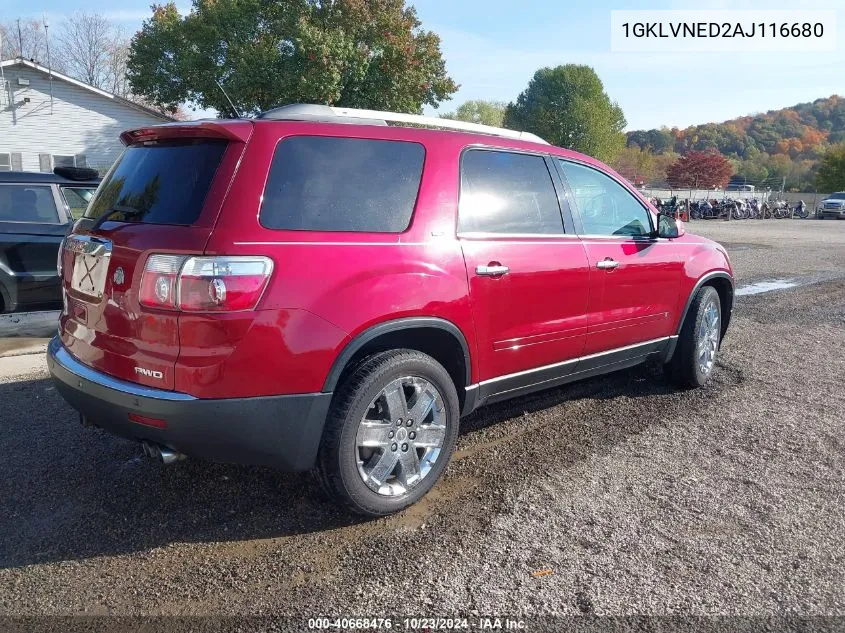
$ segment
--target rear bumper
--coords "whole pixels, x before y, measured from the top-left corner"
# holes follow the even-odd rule
[[[63,397],[90,422],[113,433],[130,439],[154,442],[190,456],[222,462],[269,466],[292,471],[307,470],[314,465],[332,393],[320,393],[228,399],[199,399],[187,394],[155,389],[120,380],[94,370],[75,359],[57,337],[49,343],[47,355],[48,366],[56,387]],[[130,421],[130,413],[166,421],[166,428],[158,428]]]

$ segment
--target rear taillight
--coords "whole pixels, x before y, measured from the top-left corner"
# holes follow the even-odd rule
[[[178,274],[187,257],[175,255],[151,255],[148,259],[142,276],[139,297],[140,303],[145,306],[172,309],[176,309],[176,291]]]
[[[196,257],[176,255],[151,255],[147,261],[141,281],[140,302],[144,306],[195,312],[250,310],[256,306],[272,273],[273,263],[269,258],[256,256],[230,256]]]
[[[272,272],[272,260],[265,257],[219,256],[217,257],[190,257],[183,266],[179,278],[179,309],[186,311],[227,311],[248,310],[256,305],[262,294]]]

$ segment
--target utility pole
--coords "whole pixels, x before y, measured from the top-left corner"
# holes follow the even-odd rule
[[[18,48],[18,54],[20,58],[24,58],[21,27],[20,18],[17,18],[17,27],[19,39]]]
[[[45,31],[45,39],[47,58],[50,88],[50,114],[53,115],[53,80],[51,64],[49,44],[49,33],[48,31],[49,25],[46,13],[42,14]]]

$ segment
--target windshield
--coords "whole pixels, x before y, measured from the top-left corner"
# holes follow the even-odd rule
[[[138,209],[139,213],[127,214],[114,213],[110,218],[123,221],[156,224],[190,225],[197,220],[212,180],[226,146],[226,142],[194,139],[185,141],[156,143],[128,147],[105,178],[85,213],[85,218],[96,218],[117,208]]]
[[[845,200],[845,192],[837,192],[830,195],[829,199],[834,199]]]

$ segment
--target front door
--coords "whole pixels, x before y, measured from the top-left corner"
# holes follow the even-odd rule
[[[555,168],[541,155],[481,149],[472,149],[464,153],[461,164],[461,196],[459,212],[459,234],[468,274],[473,315],[477,336],[480,379],[493,382],[484,392],[505,391],[519,384],[544,381],[542,367],[565,362],[582,355],[587,332],[588,262],[583,245],[574,234],[565,232],[558,196],[548,168]]]
[[[652,234],[654,216],[634,194],[612,177],[593,167],[560,159],[558,164],[573,195],[577,212],[576,218],[591,270],[592,288],[588,310],[588,333],[584,353],[588,355],[637,344],[671,335],[673,316],[677,306],[683,263],[676,248],[667,240],[654,238]]]

